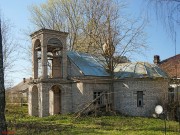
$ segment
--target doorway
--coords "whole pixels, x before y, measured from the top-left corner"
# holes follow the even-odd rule
[[[49,111],[50,115],[60,114],[61,112],[61,91],[59,87],[60,86],[54,85],[49,92]]]

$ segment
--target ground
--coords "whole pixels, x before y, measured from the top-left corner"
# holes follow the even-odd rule
[[[7,106],[6,111],[6,117],[8,124],[9,122],[8,129],[9,133],[14,133],[18,135],[31,134],[36,135],[76,135],[80,134],[87,135],[95,135],[93,134],[100,135],[145,135],[143,134],[150,135],[164,135],[164,121],[159,119],[151,118],[134,117],[118,116],[106,116],[96,117],[88,116],[75,119],[75,114],[63,115],[57,115],[41,118],[36,117],[28,116],[27,110],[27,106],[20,107],[18,106]],[[167,121],[167,135],[179,135],[179,123],[174,121]]]

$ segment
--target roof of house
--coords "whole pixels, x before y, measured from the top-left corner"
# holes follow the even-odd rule
[[[23,81],[19,83],[10,89],[6,90],[7,94],[9,92],[13,93],[26,92],[28,90],[29,84],[28,86],[29,80],[30,79],[26,79],[25,82]]]
[[[134,63],[128,63],[120,64],[116,67],[115,71],[115,75],[116,77],[121,79],[128,78],[168,78],[168,75],[156,65],[154,64],[150,64],[146,62],[136,62]]]
[[[137,62],[133,63],[126,63],[120,64],[116,67],[114,71],[115,73],[115,77],[118,78],[122,79],[127,78],[164,78],[168,78],[167,74],[163,71],[156,65],[154,64],[150,64],[146,62]],[[72,61],[79,69],[85,76],[109,76],[109,75],[103,65],[98,58],[89,54],[74,52],[68,52],[68,56]]]
[[[159,63],[158,62],[158,66],[162,68],[171,78],[178,77],[176,78],[180,78],[180,54],[174,56],[164,60]]]
[[[178,55],[173,56],[161,61],[160,64],[164,63],[168,61],[173,61],[177,59],[178,60],[180,60],[180,54],[176,54]]]
[[[68,56],[71,60],[79,69],[85,76],[109,76],[109,75],[106,71],[106,70],[103,66],[101,62],[100,63],[99,59],[91,55],[86,53],[82,53],[74,52],[71,51],[67,53]]]

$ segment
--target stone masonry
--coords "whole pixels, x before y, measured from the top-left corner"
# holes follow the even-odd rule
[[[125,79],[119,78],[114,79],[114,89],[113,93],[114,97],[114,103],[110,95],[112,91],[110,91],[111,85],[111,79],[107,76],[103,76],[85,75],[80,67],[82,67],[83,61],[88,60],[90,57],[93,61],[92,56],[84,55],[84,59],[77,53],[78,57],[82,62],[80,66],[75,63],[79,59],[75,59],[74,61],[67,56],[68,52],[67,51],[66,40],[68,33],[46,29],[42,29],[31,34],[32,42],[32,59],[33,67],[32,71],[33,75],[29,83],[28,105],[28,109],[29,115],[34,116],[43,117],[56,114],[64,114],[77,112],[81,110],[90,103],[98,96],[102,93],[106,93],[96,102],[102,107],[104,107],[108,100],[108,104],[113,104],[115,110],[127,115],[136,116],[150,116],[154,113],[154,109],[157,104],[165,105],[167,100],[168,80],[162,77],[156,78],[148,78],[148,76],[140,78],[134,78],[130,77]],[[93,67],[94,70],[99,71],[101,67],[95,68]],[[96,105],[92,104],[91,109]],[[86,64],[86,68],[88,64],[88,61]],[[96,62],[94,65],[98,65]],[[83,70],[89,71],[88,69]],[[138,96],[138,92],[140,95]]]

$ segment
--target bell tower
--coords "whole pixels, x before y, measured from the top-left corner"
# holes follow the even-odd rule
[[[31,33],[32,43],[32,53],[33,73],[33,79],[37,79],[39,78],[43,79],[54,78],[61,78],[65,79],[67,76],[67,63],[66,44],[66,38],[68,34],[64,32],[57,31],[45,29],[40,29],[42,30],[37,31],[32,34]]]
[[[52,30],[46,29],[42,29],[38,31],[37,31],[30,35],[32,39],[32,66],[33,64],[32,71],[32,79],[29,86],[28,109],[29,115],[42,117],[50,115],[57,114],[62,112],[61,106],[61,102],[63,101],[61,94],[62,94],[63,88],[61,84],[62,83],[67,81],[67,56],[66,39],[68,34],[69,33]]]

